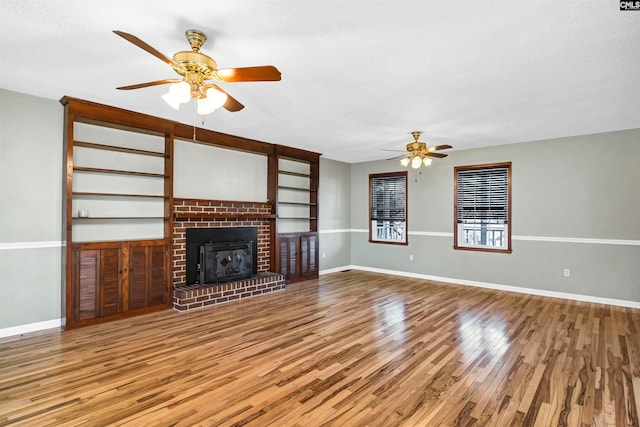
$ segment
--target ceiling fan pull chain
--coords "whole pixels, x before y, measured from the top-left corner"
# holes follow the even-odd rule
[[[196,131],[197,115],[197,111],[194,103],[194,116],[193,135],[193,143],[196,144]]]

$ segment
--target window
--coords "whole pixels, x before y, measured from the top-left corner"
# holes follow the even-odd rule
[[[511,253],[511,162],[495,164],[455,167],[454,222],[454,248],[502,252]]]
[[[369,175],[370,207],[369,241],[373,242],[407,244],[407,171],[401,172],[374,174]]]

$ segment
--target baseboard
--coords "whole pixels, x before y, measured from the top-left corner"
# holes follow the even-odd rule
[[[342,267],[338,267],[324,270],[319,271],[319,275],[324,275],[338,272],[342,272],[356,267],[350,266],[340,266]]]
[[[354,265],[349,265],[321,271],[320,275],[343,271],[352,269],[393,275],[398,276],[430,280],[461,285],[478,287],[496,290],[506,291],[539,296],[542,296],[594,303],[605,304],[640,309],[640,302],[615,299],[585,295],[521,287],[453,278],[414,273],[370,267]]]
[[[64,319],[53,319],[51,320],[33,323],[0,329],[0,338],[18,335],[45,330],[48,329],[63,327],[64,323]]]

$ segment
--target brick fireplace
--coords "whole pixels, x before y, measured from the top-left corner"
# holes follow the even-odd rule
[[[174,308],[182,311],[231,300],[218,297],[220,291],[225,292],[232,290],[239,295],[250,296],[275,290],[284,289],[284,279],[282,275],[269,273],[271,267],[270,262],[271,248],[270,237],[271,227],[276,226],[271,204],[267,203],[174,198],[172,277],[174,289]],[[187,244],[186,233],[188,228],[215,228],[218,227],[257,227],[257,277],[230,284],[224,284],[208,286],[201,284],[187,283],[186,264]],[[252,287],[257,285],[261,288],[257,294]],[[205,298],[208,294],[212,298]]]
[[[258,273],[264,273],[270,271],[270,230],[274,223],[271,212],[271,203],[206,200],[198,199],[183,199],[175,198],[174,203],[173,249],[173,287],[189,285],[186,281],[186,228],[238,227],[257,227],[258,232],[257,259]],[[255,218],[247,217],[249,214]]]

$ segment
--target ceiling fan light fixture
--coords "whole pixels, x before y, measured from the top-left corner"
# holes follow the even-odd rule
[[[216,109],[222,107],[226,102],[228,98],[228,95],[215,87],[212,87],[206,90],[206,96],[209,101],[214,105]]]
[[[201,115],[206,115],[211,113],[215,111],[216,109],[208,100],[207,98],[201,98],[197,99],[197,113]]]
[[[436,151],[453,148],[451,145],[446,144],[428,147],[426,143],[418,140],[422,132],[416,131],[411,133],[414,139],[414,141],[407,144],[406,147],[407,154],[400,160],[401,165],[405,167],[411,166],[412,168],[417,169],[424,165],[425,168],[432,164],[432,157],[442,158],[447,157],[448,154],[436,153]]]
[[[172,107],[178,111],[181,103],[188,103],[191,98],[191,88],[190,84],[185,81],[177,82],[169,86],[169,92],[163,95],[162,98]]]
[[[170,89],[170,93],[173,93],[177,100],[181,103],[188,103],[191,98],[191,86],[187,81],[182,81],[171,85]]]
[[[197,99],[197,110],[198,114],[203,115],[209,114],[213,112],[224,105],[228,98],[227,94],[217,89],[212,87],[205,91],[206,97]]]
[[[411,166],[416,169],[420,167],[422,163],[422,160],[418,155],[411,160]]]
[[[206,82],[211,79],[221,82],[252,82],[281,81],[281,72],[272,65],[235,68],[219,69],[215,60],[199,50],[207,39],[205,34],[197,30],[188,30],[185,34],[192,50],[180,51],[174,54],[172,58],[167,57],[151,46],[134,35],[114,29],[114,33],[166,63],[179,75],[182,79],[166,79],[119,87],[116,89],[123,90],[130,90],[172,83],[168,93],[162,97],[169,105],[178,110],[181,103],[188,103],[192,97],[197,100],[206,99],[198,105],[198,112],[202,114],[208,114],[221,107],[231,112],[241,111],[245,106],[217,86]]]
[[[176,110],[179,110],[181,104],[179,100],[177,100],[175,96],[170,92],[166,93],[166,94],[162,95],[162,99],[173,108]]]

